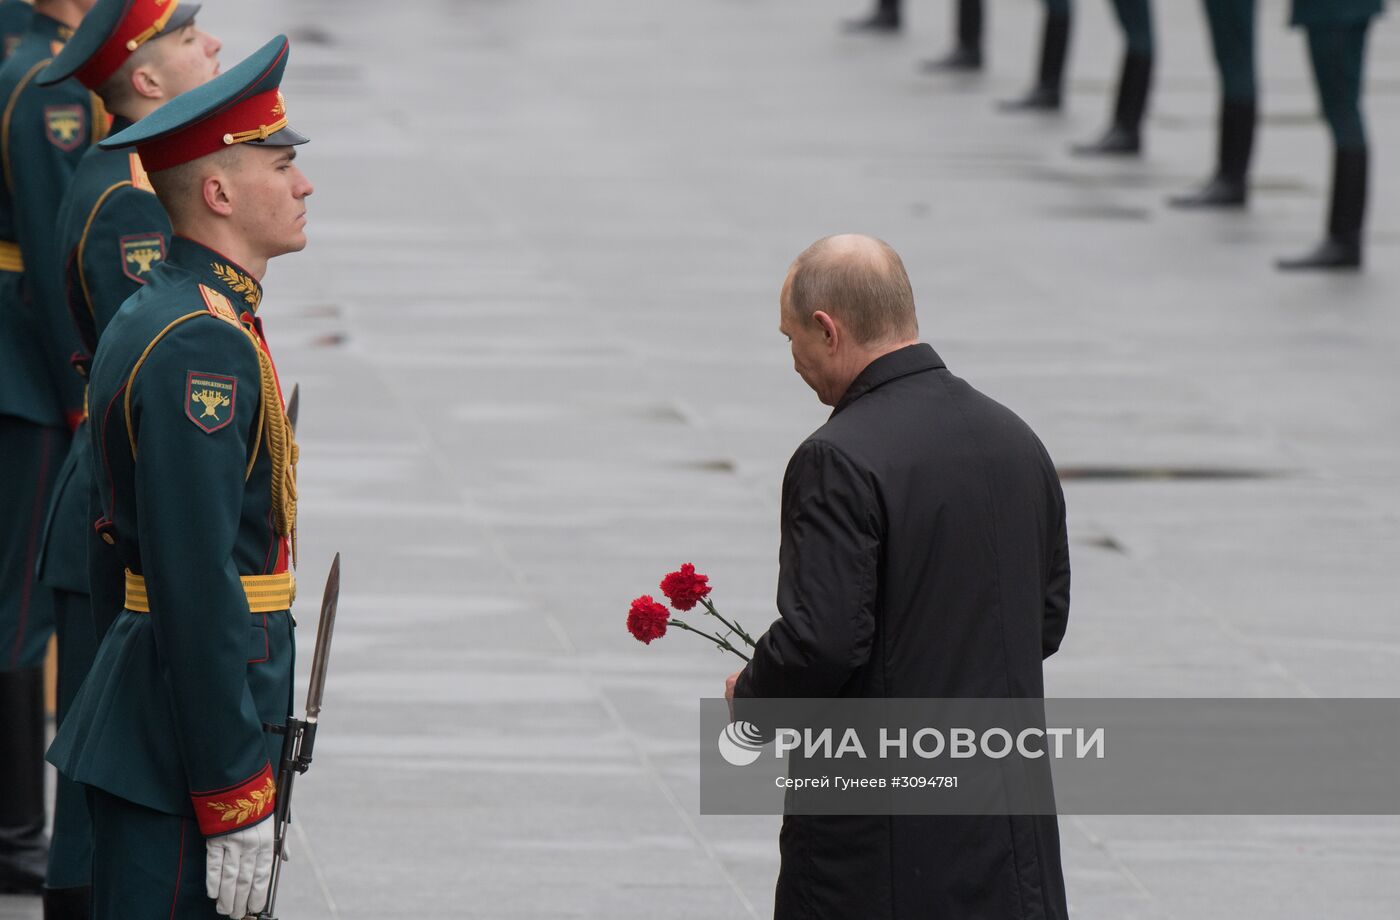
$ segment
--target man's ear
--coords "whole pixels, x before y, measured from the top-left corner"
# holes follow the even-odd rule
[[[130,79],[132,87],[136,93],[142,97],[150,99],[163,99],[165,95],[159,79],[150,69],[143,65],[132,72]]]
[[[835,350],[840,340],[840,331],[833,317],[824,311],[815,311],[812,316],[813,320],[822,327],[825,339],[826,346],[829,352]]]
[[[221,216],[227,217],[231,215],[233,210],[232,191],[227,180],[223,175],[217,173],[205,178],[202,184],[203,200],[209,210]]]

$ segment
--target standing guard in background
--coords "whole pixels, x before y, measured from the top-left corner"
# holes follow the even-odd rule
[[[1204,0],[1212,46],[1221,82],[1221,100],[1219,113],[1217,169],[1214,177],[1192,192],[1170,198],[1170,204],[1181,208],[1217,208],[1242,207],[1247,203],[1248,189],[1247,181],[1258,117],[1255,54],[1256,0]]]
[[[1137,155],[1142,151],[1141,124],[1146,112],[1154,64],[1154,41],[1150,0],[1113,0],[1113,7],[1124,35],[1126,45],[1111,124],[1097,141],[1073,147],[1074,152],[1081,155]]]
[[[94,602],[124,589],[125,598],[48,756],[66,777],[90,787],[94,830],[93,919],[243,917],[265,905],[273,859],[272,821],[278,798],[273,766],[281,754],[281,740],[264,726],[285,726],[291,710],[297,450],[258,310],[269,259],[305,248],[305,200],[314,189],[293,161],[305,138],[289,127],[286,101],[279,89],[289,50],[281,36],[226,73],[178,97],[104,143],[105,150],[136,149],[175,231],[170,251],[103,331],[91,371],[93,472],[100,491],[95,532],[107,546],[89,553]]]
[[[1071,29],[1072,9],[1070,0],[1045,0],[1045,15],[1039,64],[1036,82],[1029,92],[1017,99],[1001,102],[1001,110],[1009,112],[1038,112],[1059,111],[1062,105],[1064,76]]]
[[[58,259],[54,241],[56,212],[84,150],[104,132],[107,120],[99,102],[75,81],[42,88],[33,81],[76,28],[94,0],[38,0],[24,35],[0,71],[0,161],[4,178],[0,188],[0,453],[6,460],[0,479],[0,892],[40,893],[46,864],[43,752],[44,736],[43,662],[54,619],[53,594],[37,582],[34,571],[39,540],[55,477],[82,411],[82,386],[69,361],[78,344],[57,287]]]
[[[983,41],[985,13],[983,0],[955,0],[955,21],[954,26],[957,43],[953,50],[943,57],[927,61],[923,65],[924,70],[930,72],[967,72],[980,71],[984,65]]]
[[[1369,150],[1361,106],[1366,38],[1372,18],[1382,12],[1384,0],[1293,0],[1291,24],[1306,28],[1311,62],[1324,116],[1328,122],[1334,142],[1334,164],[1327,238],[1311,252],[1298,258],[1279,260],[1278,267],[1284,270],[1330,269],[1356,269],[1362,265],[1362,232],[1367,195]]]
[[[93,147],[84,155],[59,212],[57,241],[63,273],[59,283],[84,350],[77,369],[85,375],[100,335],[123,301],[143,286],[170,247],[170,221],[152,191],[138,154]],[[149,0],[99,0],[64,49],[35,82],[48,86],[73,78],[98,94],[113,117],[112,131],[121,131],[174,97],[212,79],[218,68],[219,41],[197,29],[194,19],[200,5],[170,0],[162,6]],[[59,655],[57,717],[60,726],[92,662],[98,639],[88,588],[88,548],[94,492],[90,468],[90,440],[86,420],[79,428],[58,479],[40,550],[38,580],[54,591]],[[79,786],[59,776],[45,895],[45,915],[47,919],[88,917],[92,830],[84,792]],[[100,616],[103,630],[119,611],[111,608]]]
[[[26,0],[0,0],[0,63],[4,62],[17,47],[21,38],[28,27],[32,14],[32,8]]]

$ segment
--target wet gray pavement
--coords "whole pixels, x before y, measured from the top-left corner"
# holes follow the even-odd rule
[[[273,263],[263,315],[285,379],[301,383],[302,659],[310,661],[313,596],[334,550],[345,554],[341,620],[316,767],[297,788],[299,820],[280,911],[287,918],[756,918],[771,914],[778,819],[698,815],[697,698],[719,694],[730,662],[682,634],[643,648],[622,629],[626,603],[684,560],[710,573],[720,605],[754,627],[773,617],[779,480],[791,450],[826,414],[793,373],[777,323],[777,290],[790,259],[815,237],[850,229],[884,236],[906,257],[925,334],[954,371],[1025,416],[1066,472],[1075,578],[1070,634],[1046,670],[1049,694],[1073,696],[1396,696],[1400,688],[1400,370],[1400,173],[1400,28],[1385,20],[1374,30],[1368,105],[1376,154],[1368,271],[1356,277],[1279,276],[1270,261],[1313,244],[1322,226],[1330,154],[1297,35],[1278,0],[1260,4],[1265,107],[1252,208],[1228,217],[1170,212],[1163,197],[1209,172],[1216,87],[1197,3],[1157,3],[1162,60],[1142,162],[1083,162],[1065,151],[1103,126],[1119,45],[1107,3],[1083,2],[1076,30],[1068,111],[1061,117],[1004,117],[991,104],[1024,88],[1031,72],[1040,5],[1027,0],[991,3],[988,74],[971,78],[925,77],[914,66],[948,44],[948,3],[912,1],[907,34],[890,40],[839,36],[833,25],[865,0],[632,0],[372,3],[367,0],[208,2],[200,20],[225,38],[229,63],[280,29],[294,36],[285,89],[293,122],[313,139],[300,161],[315,182],[308,251]],[[1072,914],[1086,920],[1395,917],[1400,821],[1392,818],[1064,817],[1061,831]],[[0,898],[3,920],[38,917],[35,902]]]

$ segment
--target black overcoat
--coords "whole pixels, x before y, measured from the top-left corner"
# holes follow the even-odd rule
[[[1059,649],[1070,604],[1064,499],[1052,460],[1023,420],[949,372],[932,348],[921,343],[884,355],[862,371],[825,424],[801,445],[789,463],[783,484],[777,620],[762,638],[736,686],[735,697],[1042,697],[1042,659]],[[776,916],[780,920],[909,920],[1058,920],[1067,916],[1056,821],[1053,817],[959,816],[788,816],[783,822]]]

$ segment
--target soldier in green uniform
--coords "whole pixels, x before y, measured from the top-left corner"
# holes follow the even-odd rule
[[[1019,98],[1002,102],[1000,107],[1007,112],[1047,112],[1058,111],[1062,104],[1064,76],[1071,30],[1072,8],[1070,0],[1045,0],[1045,13],[1036,82],[1027,93]]]
[[[1257,121],[1257,100],[1255,54],[1256,0],[1204,0],[1212,46],[1221,82],[1221,102],[1219,112],[1217,168],[1214,177],[1195,190],[1169,199],[1173,206],[1184,208],[1242,207],[1247,203],[1248,188],[1247,181]]]
[[[1154,40],[1149,0],[1113,0],[1113,7],[1124,36],[1126,45],[1111,123],[1103,135],[1091,143],[1074,146],[1074,152],[1083,155],[1133,155],[1141,152],[1141,123],[1146,112],[1154,60]],[[1024,96],[1001,103],[1001,109],[1010,112],[1052,112],[1062,109],[1063,87],[1072,20],[1072,0],[1045,0],[1046,12],[1036,82]]]
[[[0,188],[0,455],[5,456],[5,475],[0,476],[0,791],[0,891],[39,892],[45,872],[42,663],[54,620],[52,592],[36,582],[34,569],[39,537],[55,477],[82,411],[82,386],[69,363],[77,340],[56,289],[58,273],[54,223],[58,206],[84,150],[103,133],[107,119],[94,98],[76,81],[42,88],[33,81],[79,23],[93,0],[38,0],[25,33],[0,71],[0,165],[4,176]]]
[[[970,72],[982,70],[983,64],[983,38],[985,14],[983,0],[956,0],[954,30],[957,42],[954,48],[943,57],[926,61],[922,69],[931,72]]]
[[[944,56],[924,63],[922,69],[932,72],[964,72],[981,70],[983,63],[983,33],[984,11],[983,0],[954,0],[954,30],[957,40],[954,49]],[[902,0],[877,0],[876,5],[868,16],[844,22],[843,26],[848,32],[863,32],[892,33],[900,30],[902,23]]]
[[[235,68],[175,99],[102,144],[107,150],[137,149],[174,230],[169,252],[103,331],[94,360],[89,387],[94,474],[99,493],[90,579],[97,611],[109,595],[125,596],[48,756],[64,775],[90,788],[94,824],[93,917],[240,918],[261,908],[267,896],[276,791],[273,766],[281,745],[264,724],[283,725],[290,714],[294,647],[290,608],[294,586],[297,451],[258,310],[268,260],[305,246],[305,200],[313,189],[293,161],[303,137],[290,128],[280,84],[289,53],[286,38],[280,36]]]
[[[32,8],[26,0],[0,0],[0,63],[7,59],[17,46],[28,26],[32,15]]]
[[[64,275],[60,282],[84,352],[78,367],[85,371],[100,335],[123,301],[143,285],[170,246],[170,221],[152,191],[138,154],[93,147],[84,155],[58,214],[58,244]],[[211,79],[217,73],[219,41],[197,29],[194,19],[200,5],[150,0],[98,0],[70,41],[35,81],[46,86],[74,78],[97,93],[113,117],[112,131],[123,130],[174,97]],[[57,716],[60,725],[92,661],[97,642],[88,590],[88,545],[93,488],[90,472],[90,441],[85,423],[80,425],[60,474],[40,549],[38,575],[41,583],[54,590],[59,658]],[[46,918],[86,918],[91,860],[91,828],[82,787],[59,777],[45,893]],[[104,616],[104,622],[116,616],[115,609]]]
[[[1154,41],[1150,0],[1113,0],[1113,7],[1123,33],[1126,44],[1111,122],[1106,131],[1095,141],[1074,147],[1074,152],[1081,155],[1137,155],[1142,151],[1141,124],[1146,112],[1154,63]]]
[[[1323,113],[1328,121],[1334,142],[1334,164],[1327,236],[1313,251],[1296,258],[1279,260],[1278,267],[1285,270],[1330,269],[1356,269],[1362,265],[1362,232],[1367,195],[1369,152],[1366,130],[1360,106],[1364,75],[1365,44],[1371,20],[1383,10],[1383,0],[1293,0],[1291,24],[1306,28],[1309,51]]]

